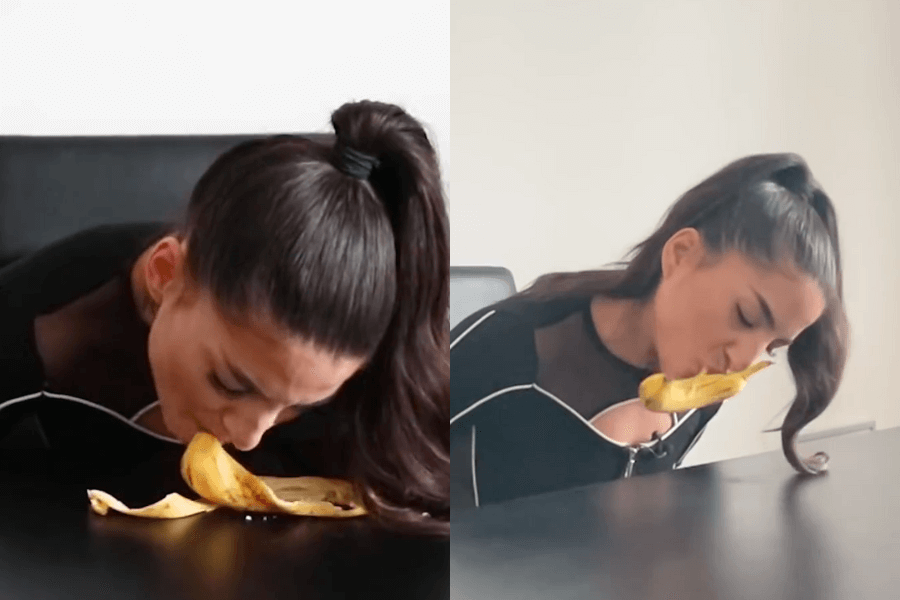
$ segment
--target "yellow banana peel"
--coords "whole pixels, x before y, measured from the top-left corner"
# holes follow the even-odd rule
[[[730,398],[743,390],[750,376],[773,364],[769,361],[761,361],[742,371],[725,374],[700,374],[691,378],[668,381],[662,373],[657,373],[646,378],[639,386],[639,397],[648,409],[657,412],[679,412],[702,407]]]
[[[192,440],[181,459],[181,473],[184,480],[203,500],[192,500],[175,493],[169,494],[154,504],[140,508],[130,508],[109,494],[99,490],[88,490],[91,507],[98,514],[105,515],[111,510],[124,514],[147,518],[176,519],[210,511],[223,506],[242,511],[330,517],[354,517],[367,514],[362,501],[358,498],[352,485],[347,481],[315,477],[277,477],[257,476],[251,473],[230,456],[215,437],[205,432],[198,432]]]
[[[152,518],[180,518],[214,510],[218,506],[206,502],[192,500],[175,493],[169,494],[157,502],[142,508],[133,509],[128,507],[108,493],[98,490],[89,490],[88,494],[92,509],[99,514],[105,515],[111,510],[128,515]]]

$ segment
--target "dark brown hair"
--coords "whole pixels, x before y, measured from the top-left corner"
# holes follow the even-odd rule
[[[449,227],[436,153],[421,125],[398,106],[373,102],[346,104],[333,113],[334,144],[321,143],[297,136],[277,136],[246,142],[221,155],[202,177],[192,193],[183,234],[187,237],[187,265],[192,276],[228,312],[264,311],[294,334],[334,353],[367,358],[367,365],[344,385],[329,403],[348,427],[332,456],[341,456],[347,476],[357,485],[371,514],[386,524],[445,534],[449,532],[449,372],[447,319],[449,298]],[[347,150],[377,158],[378,165],[364,178],[348,175],[343,161]]]
[[[815,323],[801,333],[788,349],[788,360],[795,381],[797,393],[780,428],[782,445],[784,454],[793,467],[802,473],[815,474],[826,469],[828,458],[823,452],[803,460],[797,455],[796,434],[828,408],[840,384],[847,355],[848,325],[843,305],[841,258],[836,217],[832,202],[814,179],[804,160],[795,154],[752,155],[733,162],[688,191],[672,206],[656,231],[635,247],[619,269],[544,275],[521,294],[534,297],[592,295],[620,299],[648,300],[653,296],[661,280],[661,259],[663,247],[672,235],[684,228],[693,227],[700,232],[707,248],[715,255],[732,250],[738,250],[759,263],[773,266],[786,259],[818,282],[827,300],[825,312]]]

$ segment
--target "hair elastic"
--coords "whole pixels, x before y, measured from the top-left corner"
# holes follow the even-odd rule
[[[368,179],[373,169],[379,166],[379,160],[375,157],[357,150],[345,145],[341,145],[338,149],[338,162],[337,166],[339,170],[348,175],[358,179],[364,180]]]

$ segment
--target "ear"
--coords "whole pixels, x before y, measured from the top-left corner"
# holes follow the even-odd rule
[[[158,241],[148,253],[144,268],[144,278],[147,292],[154,304],[159,306],[165,296],[180,293],[185,285],[185,266],[186,248],[182,241],[173,236],[168,236]]]
[[[696,229],[692,228],[684,228],[673,234],[665,244],[662,251],[661,261],[662,277],[666,279],[686,268],[695,268],[702,263],[705,252],[705,246],[701,235]]]

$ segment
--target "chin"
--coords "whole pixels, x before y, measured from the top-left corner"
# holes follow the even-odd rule
[[[187,445],[191,442],[194,436],[194,432],[191,432],[187,430],[183,430],[172,436],[179,440],[182,444]]]
[[[185,420],[178,423],[175,429],[170,429],[172,432],[172,437],[179,439],[182,443],[186,445],[190,443],[198,432],[203,430],[203,428],[198,426],[197,424],[188,420]]]

